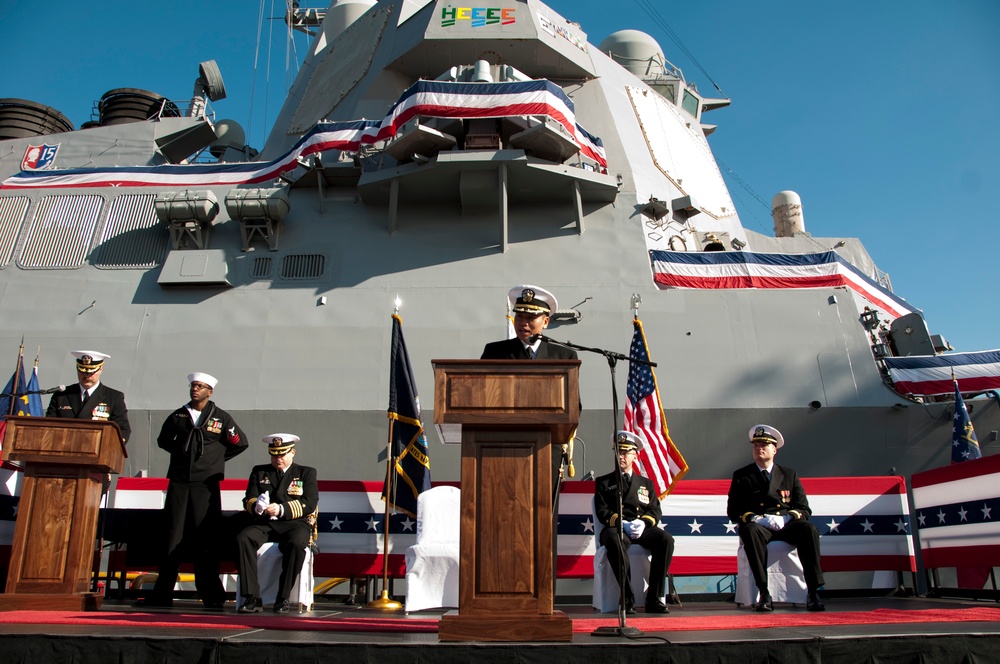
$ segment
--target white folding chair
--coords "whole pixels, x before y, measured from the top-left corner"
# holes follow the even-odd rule
[[[439,486],[423,492],[418,496],[416,544],[407,548],[405,555],[406,571],[406,588],[405,611],[410,612],[431,608],[458,607],[460,506],[460,489],[450,486]]]

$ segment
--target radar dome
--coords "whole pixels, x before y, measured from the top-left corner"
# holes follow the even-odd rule
[[[659,45],[653,37],[641,31],[629,29],[616,32],[605,38],[600,44],[598,48],[633,74],[641,77],[660,72],[665,63],[665,57]]]
[[[798,194],[793,191],[788,190],[777,193],[772,200],[772,216],[774,223],[775,237],[792,237],[797,233],[801,233],[805,231],[804,221],[801,200]]]
[[[237,150],[241,150],[245,147],[246,141],[245,131],[239,123],[234,120],[228,119],[224,119],[215,124],[215,131],[218,138],[212,145],[209,152],[218,159],[225,153],[227,148],[233,148]]]
[[[349,27],[355,21],[372,7],[377,4],[377,0],[337,0],[327,9],[327,17],[324,22],[324,28],[327,33],[327,38],[331,40]]]

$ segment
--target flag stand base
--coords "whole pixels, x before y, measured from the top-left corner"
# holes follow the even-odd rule
[[[400,602],[390,599],[386,590],[383,590],[380,598],[367,603],[366,608],[384,610],[400,610],[404,607]]]

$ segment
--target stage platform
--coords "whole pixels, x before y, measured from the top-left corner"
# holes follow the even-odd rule
[[[856,599],[828,599],[826,613],[807,613],[803,608],[778,606],[772,614],[757,614],[728,602],[701,602],[672,606],[669,616],[646,616],[641,610],[626,623],[643,631],[641,638],[595,636],[590,633],[599,625],[618,625],[617,618],[580,605],[558,606],[574,620],[573,640],[565,643],[440,643],[435,626],[443,611],[427,611],[411,614],[370,610],[333,601],[321,601],[308,613],[238,615],[231,601],[223,612],[204,611],[198,601],[175,601],[175,608],[151,611],[108,600],[99,612],[0,612],[0,650],[6,663],[167,662],[237,664],[289,662],[458,662],[480,664],[499,662],[692,662],[811,662],[815,663],[910,662],[1000,662],[1000,605],[994,602],[889,597]]]

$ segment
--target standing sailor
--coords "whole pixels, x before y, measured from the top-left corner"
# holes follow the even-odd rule
[[[112,421],[118,425],[123,441],[128,442],[131,431],[124,394],[103,384],[100,379],[102,374],[104,363],[110,356],[96,351],[88,350],[70,351],[76,359],[78,383],[52,394],[46,413],[46,417],[60,417],[100,421]]]
[[[246,436],[231,416],[210,400],[218,380],[209,374],[197,372],[187,375],[190,386],[190,402],[173,412],[164,422],[157,440],[159,447],[171,454],[167,476],[170,480],[164,508],[167,524],[167,542],[152,595],[140,602],[141,606],[172,607],[172,592],[182,560],[190,556],[194,560],[196,589],[206,609],[221,610],[227,597],[219,575],[219,534],[222,518],[220,483],[224,476],[225,462],[243,452],[248,446]]]

